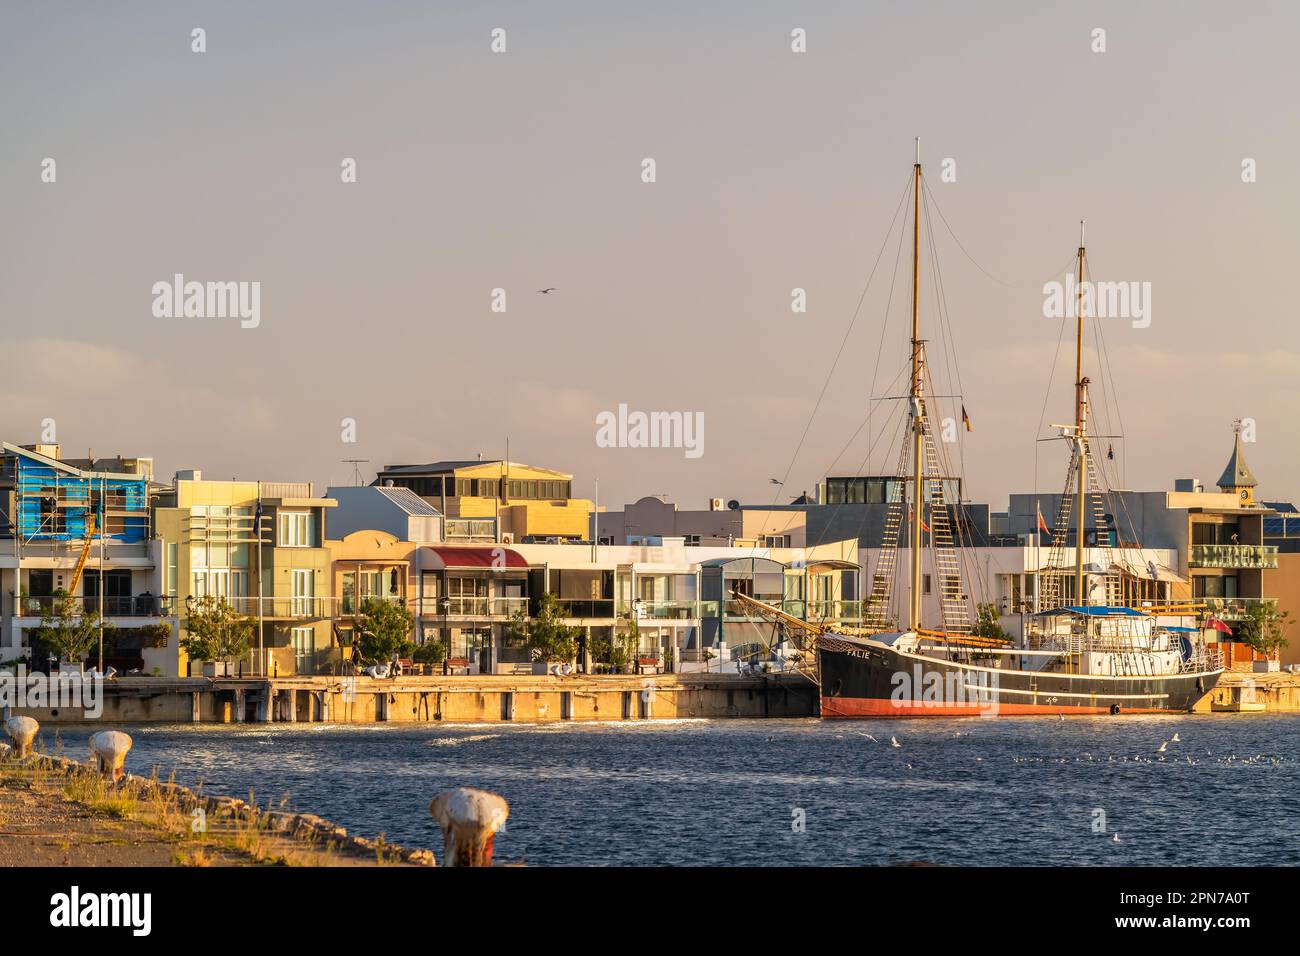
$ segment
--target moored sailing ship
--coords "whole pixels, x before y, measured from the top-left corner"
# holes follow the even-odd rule
[[[1060,500],[1047,563],[1036,570],[1035,607],[1028,626],[1015,642],[973,626],[965,580],[961,504],[948,499],[944,453],[933,434],[925,340],[920,336],[920,234],[922,185],[919,145],[913,180],[911,340],[907,415],[898,471],[888,503],[883,541],[873,570],[863,629],[842,633],[812,628],[749,599],[743,600],[782,628],[811,634],[817,666],[806,671],[819,682],[823,718],[1116,714],[1190,710],[1217,682],[1223,670],[1196,627],[1191,607],[1133,608],[1094,601],[1085,562],[1085,517],[1090,508],[1102,515],[1108,488],[1091,448],[1089,385],[1083,366],[1084,285],[1086,256],[1082,228],[1077,256],[1078,284],[1074,422],[1056,427],[1072,448],[1065,491]],[[928,547],[938,582],[939,619],[927,628],[922,620],[922,551]],[[900,555],[906,557],[906,589],[897,585]],[[1110,562],[1103,573],[1125,565],[1119,560]],[[905,592],[907,608],[896,607]]]

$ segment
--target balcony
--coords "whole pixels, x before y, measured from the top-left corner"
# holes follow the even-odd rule
[[[558,599],[557,604],[561,615],[566,618],[614,618],[614,599]]]
[[[758,620],[757,615],[742,601],[734,599],[729,599],[721,603],[725,620]],[[754,599],[764,603],[768,603],[790,615],[802,619],[806,602],[794,600],[785,601],[762,595],[757,595]]]
[[[228,596],[223,599],[240,615],[270,619],[290,620],[295,619],[314,620],[331,618],[338,603],[337,599],[328,597],[284,596],[261,597],[237,596]]]
[[[339,614],[344,615],[355,615],[360,613],[361,608],[367,601],[374,600],[398,606],[406,606],[407,601],[404,597],[395,595],[372,595],[364,595],[359,598],[351,596],[344,596],[339,598]]]
[[[458,596],[441,599],[426,598],[424,616],[481,617],[507,618],[520,611],[527,613],[529,599],[524,597]]]
[[[1278,565],[1278,546],[1234,544],[1192,544],[1190,550],[1188,563],[1190,567],[1229,569],[1276,569]]]
[[[815,621],[848,621],[861,619],[862,602],[857,600],[820,600],[807,602],[807,616],[804,620]]]
[[[1240,597],[1230,598],[1198,597],[1196,601],[1205,603],[1209,611],[1219,618],[1225,621],[1237,621],[1244,620],[1253,608],[1263,605],[1276,606],[1277,598],[1254,598]]]
[[[668,600],[662,601],[640,600],[635,603],[641,620],[691,620],[698,619],[700,615],[699,602],[695,601],[674,601]]]
[[[841,621],[853,621],[861,618],[863,601],[855,600],[817,600],[787,599],[779,601],[766,601],[786,614],[804,621],[822,622]],[[743,603],[734,599],[724,602],[726,619],[743,620],[756,619],[756,615]],[[709,614],[702,610],[701,615],[705,617],[716,616],[716,610]],[[761,596],[757,600],[765,600]]]
[[[75,596],[64,598],[49,596],[25,596],[9,604],[18,616],[36,617],[55,612],[62,601],[70,601],[78,613],[93,612],[102,609],[104,617],[129,617],[154,618],[162,616],[172,616],[175,602],[173,598],[156,596],[106,596],[101,600],[95,596]]]

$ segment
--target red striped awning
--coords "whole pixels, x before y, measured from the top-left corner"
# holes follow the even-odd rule
[[[503,546],[439,546],[423,548],[429,561],[423,563],[434,570],[455,569],[512,570],[526,570],[529,566],[526,560],[518,552]]]

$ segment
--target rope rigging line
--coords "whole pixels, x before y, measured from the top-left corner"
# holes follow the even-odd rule
[[[875,275],[899,214],[911,189],[905,189],[900,199],[871,271],[860,295],[849,323],[804,429],[790,461],[782,478],[781,488],[784,488],[813,423],[857,321],[864,301]]]

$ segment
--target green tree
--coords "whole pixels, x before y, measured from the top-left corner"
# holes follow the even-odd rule
[[[977,608],[977,621],[972,631],[973,636],[1003,640],[1008,640],[1009,636],[1000,624],[996,605],[992,603],[978,603]]]
[[[82,660],[89,650],[98,644],[100,629],[100,615],[95,611],[86,611],[65,590],[59,590],[42,610],[41,623],[34,631],[34,635],[49,656],[56,658],[62,663],[74,663]],[[113,629],[111,625],[105,625],[106,641],[110,639],[107,632]]]
[[[1236,628],[1236,636],[1257,651],[1272,659],[1280,649],[1289,645],[1287,630],[1291,622],[1290,612],[1286,611],[1279,611],[1274,603],[1260,602],[1248,608],[1245,619]]]
[[[188,604],[185,622],[185,635],[180,642],[181,647],[191,660],[206,662],[236,660],[248,653],[255,630],[255,623],[251,618],[238,614],[223,598],[207,595]]]
[[[505,628],[507,640],[521,644],[529,651],[534,662],[553,663],[572,661],[576,655],[579,631],[577,627],[564,624],[556,596],[548,592],[541,596],[537,616],[528,618],[523,610],[516,611]]]
[[[371,597],[363,602],[357,620],[357,638],[363,658],[371,662],[388,662],[396,653],[399,657],[409,647],[414,625],[414,617],[411,612],[401,605]]]

